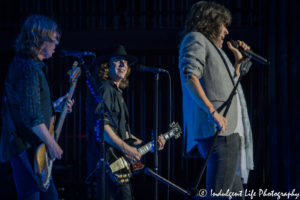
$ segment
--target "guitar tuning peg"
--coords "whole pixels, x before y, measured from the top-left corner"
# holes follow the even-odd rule
[[[77,60],[76,62],[75,60],[72,67],[73,70],[75,70],[78,64]]]
[[[73,72],[74,71],[70,70],[66,73],[70,76],[71,76]]]

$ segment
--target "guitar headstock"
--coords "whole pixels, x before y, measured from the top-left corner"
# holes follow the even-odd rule
[[[76,83],[78,79],[81,74],[81,68],[76,66],[79,64],[78,63],[77,61],[74,61],[72,68],[73,69],[68,71],[68,75],[70,75],[70,80],[69,80],[71,84],[72,86],[72,84],[76,84]]]
[[[171,130],[170,132],[173,132],[175,139],[179,138],[181,135],[182,131],[180,125],[178,123],[172,122],[174,123],[170,124]]]

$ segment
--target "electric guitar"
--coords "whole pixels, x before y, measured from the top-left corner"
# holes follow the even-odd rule
[[[130,177],[131,179],[132,174],[136,174],[142,172],[144,167],[146,166],[140,162],[142,161],[137,161],[136,163],[132,164],[128,161],[122,152],[113,147],[109,147],[106,152],[106,171],[110,176],[116,185],[127,185],[129,182]],[[163,137],[166,141],[174,136],[175,136],[175,139],[179,138],[182,131],[180,126],[177,122],[175,125],[174,121],[170,126],[171,130],[168,132],[162,135]],[[152,141],[137,149],[140,154],[143,155],[149,152],[150,151],[154,150],[154,141]],[[133,146],[133,144],[136,140],[132,138],[130,138],[123,141],[125,142],[131,146]]]
[[[38,178],[38,185],[42,191],[46,191],[50,185],[51,176],[52,168],[54,160],[52,160],[47,147],[43,142],[36,150],[34,160],[34,171]],[[71,100],[77,83],[78,78],[81,74],[81,68],[76,66],[78,65],[77,61],[75,61],[72,66],[72,70],[69,70],[68,74],[70,75],[70,86],[69,95],[64,104],[61,113],[60,117],[57,124],[56,128],[54,127],[56,118],[55,115],[51,117],[50,122],[49,132],[55,139],[57,142],[60,135],[61,131],[67,112],[68,109],[67,104],[68,100]]]

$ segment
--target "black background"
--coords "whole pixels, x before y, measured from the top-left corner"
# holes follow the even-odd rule
[[[298,145],[300,141],[299,124],[299,37],[299,16],[296,12],[300,6],[298,0],[216,0],[215,2],[222,4],[232,12],[233,20],[225,41],[232,39],[245,41],[253,51],[271,61],[270,67],[255,63],[242,82],[253,132],[255,170],[251,171],[248,183],[244,188],[258,192],[260,188],[270,191],[290,192],[294,189],[300,193],[300,155]],[[59,0],[0,0],[0,86],[2,90],[6,71],[15,54],[13,45],[22,24],[26,18],[32,14],[40,14],[53,18],[58,24],[62,32],[61,42],[57,49],[88,51],[100,56],[105,46],[112,44],[121,44],[125,46],[127,53],[140,58],[137,64],[166,69],[170,72],[172,80],[172,121],[178,122],[182,127],[182,97],[178,66],[178,46],[180,42],[179,32],[183,30],[184,22],[189,9],[197,0]],[[54,180],[58,190],[60,199],[95,199],[95,182],[85,185],[86,170],[85,97],[86,93],[85,74],[80,77],[74,96],[75,102],[73,114],[68,114],[59,142],[64,151],[62,160],[56,161],[53,171]],[[134,70],[135,66],[132,66],[132,72],[129,79],[131,85],[123,91],[131,118],[131,127],[133,134],[145,141],[151,141],[151,131],[154,126],[154,75],[149,72],[139,72]],[[184,188],[190,188],[195,181],[204,159],[186,159],[182,157],[182,139],[170,140],[171,166],[168,170],[168,145],[159,155],[159,173],[166,178],[170,170],[170,179]],[[54,100],[67,93],[69,87],[67,71],[71,68],[74,58],[59,58],[56,52],[52,58],[44,61],[48,66],[48,74]],[[160,73],[159,88],[159,133],[168,132],[169,100],[168,76]],[[133,187],[136,199],[154,199],[154,179],[143,173],[133,177]],[[1,176],[1,193],[9,199],[15,199],[13,179],[9,163],[3,163],[0,168]],[[153,154],[147,154],[141,160],[148,166],[153,169]],[[159,192],[159,199],[166,199],[167,187],[160,183]],[[182,195],[170,188],[171,199],[184,199]],[[233,59],[231,52],[224,44],[224,51]],[[205,188],[205,176],[202,181],[201,188]],[[87,64],[91,63],[91,57],[85,58]]]

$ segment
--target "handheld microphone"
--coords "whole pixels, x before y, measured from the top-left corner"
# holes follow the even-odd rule
[[[72,56],[77,57],[91,55],[96,57],[94,53],[90,52],[78,51],[71,51],[61,50],[59,56],[60,57]]]
[[[143,65],[137,65],[136,68],[136,70],[141,71],[149,71],[154,73],[163,72],[168,73],[168,71],[163,69],[157,68],[147,67]]]
[[[231,43],[233,47],[238,49],[239,51],[247,56],[248,56],[257,61],[263,64],[268,65],[271,63],[267,61],[268,60],[258,55],[251,50],[246,50],[242,49],[236,41],[232,40],[228,41]]]

